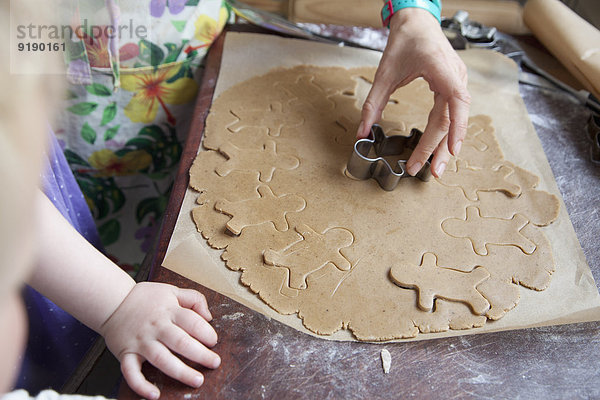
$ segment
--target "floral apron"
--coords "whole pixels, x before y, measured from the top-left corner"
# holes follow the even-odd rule
[[[221,0],[105,0],[86,3],[84,11],[82,1],[71,9],[73,25],[79,26],[74,37],[66,41],[69,90],[55,127],[55,132],[95,219],[104,248],[118,264],[133,273],[151,247],[166,205],[192,114],[198,86],[195,76],[210,45],[222,30],[230,14]],[[109,26],[124,28],[118,36],[104,25],[92,23],[106,18]]]

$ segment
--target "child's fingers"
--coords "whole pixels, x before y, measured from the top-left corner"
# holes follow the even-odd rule
[[[171,350],[185,357],[190,360],[209,368],[216,368],[220,365],[221,361],[220,357],[214,352],[195,339],[179,327],[175,325],[170,328],[167,334],[158,339]]]
[[[125,353],[121,360],[121,370],[130,388],[142,397],[152,400],[158,399],[160,395],[159,389],[145,378],[141,371],[143,360],[143,358],[137,354],[131,353]]]
[[[208,321],[212,320],[212,316],[209,310],[207,301],[204,295],[195,290],[191,289],[185,289],[177,288],[176,295],[181,306],[193,310],[204,318]]]
[[[217,334],[213,327],[204,319],[193,311],[183,308],[176,311],[174,318],[174,323],[200,342],[209,347],[213,347],[217,344],[218,338]]]
[[[186,364],[177,357],[164,345],[157,341],[155,341],[147,347],[146,354],[142,354],[150,363],[168,376],[192,387],[199,387],[204,383],[204,378],[202,374]]]

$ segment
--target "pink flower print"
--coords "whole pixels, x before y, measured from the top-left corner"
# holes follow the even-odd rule
[[[86,48],[90,65],[90,66],[100,68],[110,68],[110,61],[109,40],[105,29],[103,29],[101,34],[96,37],[91,37],[84,33],[84,41]],[[139,52],[138,44],[133,43],[128,43],[119,48],[119,57],[120,61],[125,61],[138,56]]]

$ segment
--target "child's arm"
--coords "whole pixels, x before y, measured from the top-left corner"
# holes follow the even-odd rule
[[[85,324],[104,336],[108,347],[120,361],[123,374],[131,388],[143,397],[154,399],[159,397],[158,388],[146,380],[141,371],[141,365],[146,360],[170,376],[193,387],[199,387],[203,381],[202,374],[184,363],[170,351],[177,353],[208,368],[217,368],[221,362],[219,356],[207,348],[216,345],[217,334],[207,321],[212,319],[204,296],[192,289],[180,289],[171,285],[147,282],[136,284],[133,279],[85,240],[62,216],[45,195],[40,192],[36,203],[39,220],[39,236],[40,250],[38,266],[29,280],[30,285]]]

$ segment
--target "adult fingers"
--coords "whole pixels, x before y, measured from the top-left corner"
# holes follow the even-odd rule
[[[143,358],[137,354],[131,353],[125,353],[121,360],[121,370],[130,388],[142,397],[152,400],[158,399],[160,395],[159,389],[145,378],[141,371],[143,360]]]
[[[195,290],[191,289],[178,289],[176,293],[179,303],[183,307],[190,309],[194,311],[200,315],[209,322],[213,318],[209,310],[207,301],[204,295]]]
[[[432,109],[429,114],[428,122],[423,135],[413,152],[407,163],[407,172],[413,176],[417,174],[431,155],[438,147],[440,143],[448,133],[450,123],[448,115],[448,107],[442,96],[437,92],[434,97],[434,104]],[[435,175],[435,170],[432,165],[432,171]]]
[[[453,61],[448,63],[435,65],[425,78],[430,84],[430,86],[435,93],[445,99],[448,107],[448,116],[449,120],[448,133],[448,147],[451,153],[456,156],[459,152],[467,130],[470,104],[471,99],[467,87],[468,76],[466,67],[460,58],[454,54]]]
[[[448,146],[452,154],[456,157],[459,153],[467,131],[470,102],[470,97],[469,93],[465,91],[450,98],[448,102],[450,125],[448,135]]]
[[[451,155],[448,148],[448,136],[445,136],[439,144],[437,148],[434,153],[434,157],[431,163],[433,175],[438,178],[442,175],[445,170]]]
[[[189,366],[177,357],[162,343],[155,341],[146,349],[143,355],[147,361],[167,375],[174,379],[175,379],[192,387],[200,387],[204,381],[204,378],[202,374]]]
[[[372,86],[362,108],[361,121],[357,133],[357,138],[364,138],[368,136],[371,126],[379,120],[392,92],[395,88],[393,83],[387,78],[385,73],[378,69]],[[380,64],[384,65],[384,59]]]
[[[159,338],[160,341],[171,350],[189,359],[190,360],[209,368],[217,368],[221,362],[220,357],[197,340],[195,339],[178,326],[173,326],[169,328],[169,333]]]

